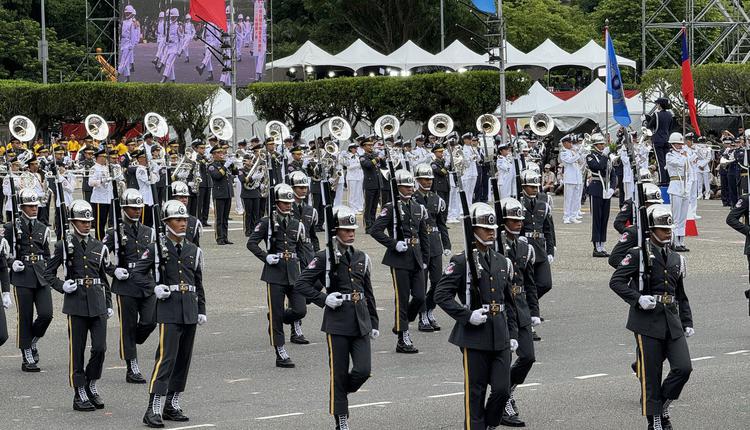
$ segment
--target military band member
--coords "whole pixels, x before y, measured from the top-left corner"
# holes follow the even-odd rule
[[[213,185],[212,193],[213,193],[215,213],[215,224],[216,240],[218,245],[229,245],[234,244],[228,238],[228,221],[230,213],[232,183],[230,179],[230,175],[235,175],[239,172],[234,164],[233,157],[226,158],[226,153],[218,144],[211,149],[211,153],[214,158],[213,163],[207,168],[211,177]]]
[[[414,199],[414,178],[410,172],[403,169],[394,172],[398,195],[396,199],[400,213],[403,240],[398,240],[399,235],[395,230],[393,209],[394,205],[390,203],[386,204],[370,230],[370,236],[386,248],[382,263],[390,267],[394,290],[395,309],[393,333],[398,337],[396,352],[409,354],[418,352],[411,339],[409,331],[409,323],[415,320],[425,303],[425,281],[424,274],[430,253],[430,247],[427,232],[427,214],[425,208]]]
[[[462,427],[466,430],[476,430],[493,429],[501,423],[503,409],[510,397],[511,354],[518,348],[518,334],[516,312],[512,290],[513,262],[493,250],[497,230],[495,211],[485,203],[475,203],[469,208],[475,246],[478,251],[478,264],[481,268],[478,285],[466,286],[467,266],[466,257],[463,252],[452,257],[436,289],[435,301],[447,314],[457,321],[448,340],[460,348],[463,355],[464,377],[464,397],[465,419]],[[482,303],[467,303],[467,287],[477,289]],[[486,393],[489,385],[492,389],[488,398]]]
[[[196,182],[200,177],[200,183],[198,187],[198,193],[196,203],[196,213],[194,214],[201,222],[203,226],[210,227],[208,220],[210,205],[212,186],[212,180],[208,169],[211,164],[209,155],[206,152],[206,147],[203,141],[197,139],[192,142],[192,146],[196,153],[196,158],[195,162],[198,163],[198,169],[199,175],[191,179]]]
[[[437,144],[432,149],[434,157],[431,163],[434,177],[433,182],[432,191],[437,193],[445,202],[447,207],[450,203],[450,193],[451,189],[449,177],[450,173],[445,161],[444,154],[445,149],[442,144]]]
[[[686,338],[694,334],[691,308],[684,289],[685,270],[685,258],[669,249],[674,226],[672,215],[667,205],[653,205],[647,209],[647,220],[651,235],[647,248],[652,266],[643,290],[639,291],[639,265],[641,250],[637,248],[631,249],[622,260],[610,279],[610,288],[624,300],[630,308],[626,327],[635,334],[638,350],[636,373],[641,383],[641,413],[648,418],[648,430],[672,429],[669,407],[674,400],[678,399],[692,371],[690,355]],[[669,361],[670,372],[662,382],[662,369],[665,358]]]
[[[429,277],[430,287],[426,294],[425,303],[420,311],[418,327],[419,331],[430,332],[437,331],[441,328],[435,317],[434,312],[436,305],[434,301],[434,294],[435,288],[442,275],[442,256],[451,256],[451,244],[446,223],[447,206],[443,199],[431,190],[434,176],[429,162],[415,166],[415,177],[417,185],[417,190],[414,195],[414,200],[426,208],[428,216],[425,223],[429,246],[429,254],[425,278]]]
[[[608,257],[609,255],[605,248],[607,230],[610,211],[610,205],[616,178],[612,174],[612,166],[609,157],[610,150],[606,145],[605,137],[599,133],[594,133],[591,137],[593,148],[591,152],[586,158],[587,165],[592,175],[592,179],[588,187],[588,193],[590,197],[592,220],[592,242],[594,246],[593,257]]]
[[[134,154],[138,164],[137,165],[134,176],[138,185],[137,189],[142,197],[144,208],[140,213],[141,215],[140,222],[150,227],[154,226],[153,207],[157,200],[158,196],[154,196],[152,191],[157,188],[151,186],[158,181],[158,172],[153,171],[147,159],[145,151],[141,150]]]
[[[363,187],[364,173],[359,160],[358,147],[358,143],[350,143],[348,146],[348,152],[341,155],[342,163],[344,165],[346,173],[345,178],[348,195],[347,202],[349,207],[358,214],[364,210],[364,191]]]
[[[679,133],[672,133],[669,138],[669,142],[673,149],[666,156],[666,169],[669,175],[669,184],[668,191],[670,199],[671,209],[675,223],[673,242],[674,250],[680,252],[685,252],[689,251],[684,242],[686,221],[689,207],[689,198],[688,194],[692,187],[695,177],[690,167],[695,159],[695,154],[690,152],[683,147],[683,136]]]
[[[638,246],[638,234],[637,227],[633,222],[633,200],[628,198],[615,219],[614,224],[615,229],[621,234],[619,241],[613,248],[608,260],[609,266],[616,268],[631,248]],[[651,183],[643,183],[645,201],[644,204],[647,208],[655,204],[662,204],[661,190],[655,185]]]
[[[110,205],[113,199],[112,179],[109,167],[107,161],[107,154],[105,149],[101,149],[95,153],[95,163],[90,172],[88,183],[92,187],[92,191],[90,203],[94,211],[94,234],[96,239],[99,240],[104,236],[109,215]]]
[[[260,279],[267,283],[268,314],[270,343],[276,355],[276,367],[291,368],[296,367],[286,350],[283,324],[292,324],[305,316],[306,311],[304,298],[294,293],[293,287],[300,273],[299,258],[304,251],[306,237],[305,226],[291,214],[294,201],[294,192],[289,185],[279,184],[273,189],[275,206],[270,216],[262,218],[247,241],[247,249],[265,264]],[[284,298],[289,299],[289,308],[284,308]],[[261,241],[266,242],[266,250],[260,247]]]
[[[290,150],[291,155],[291,159],[287,167],[287,172],[285,173],[288,178],[291,173],[298,171],[304,172],[303,160],[302,159],[303,151],[299,146],[295,146]]]
[[[185,235],[185,239],[199,247],[200,247],[200,240],[203,230],[202,224],[198,218],[189,214],[187,227]],[[190,194],[188,186],[184,182],[176,181],[171,183],[172,195],[172,200],[177,200],[187,207],[189,202]]]
[[[501,425],[522,427],[524,423],[520,420],[514,397],[514,392],[517,386],[524,383],[535,361],[534,335],[532,328],[541,324],[536,286],[534,279],[534,268],[535,254],[534,247],[529,244],[526,237],[520,236],[525,218],[523,205],[517,200],[513,198],[504,198],[501,202],[503,229],[499,239],[505,256],[513,263],[512,291],[514,300],[517,308],[518,346],[516,353],[518,357],[511,367],[510,380],[511,385],[510,398],[504,407]]]
[[[21,216],[16,225],[9,223],[4,226],[4,239],[11,248],[16,248],[15,237],[18,237],[18,254],[14,253],[8,260],[11,269],[10,280],[14,287],[17,316],[18,334],[17,345],[22,355],[22,372],[40,372],[37,343],[45,334],[53,317],[53,310],[50,284],[44,275],[46,263],[50,256],[49,243],[49,228],[37,218],[39,201],[36,192],[31,189],[22,189],[18,194],[19,207]],[[35,310],[37,317],[34,319]]]
[[[117,295],[118,315],[120,322],[120,359],[126,361],[126,383],[146,384],[138,364],[137,345],[143,344],[156,327],[155,318],[156,299],[151,288],[143,288],[136,279],[131,278],[130,272],[150,244],[156,240],[154,230],[140,222],[145,205],[143,195],[136,189],[127,189],[120,198],[121,202],[123,226],[117,234],[120,238],[118,246],[125,247],[122,251],[123,261],[113,257],[116,264],[112,264],[107,271],[112,278],[112,292]],[[103,240],[104,245],[115,254],[115,233],[113,229],[109,229]]]
[[[76,199],[71,205],[69,219],[72,226],[72,233],[67,241],[58,241],[55,245],[54,254],[47,265],[44,276],[54,289],[64,294],[63,313],[68,314],[69,358],[69,384],[75,390],[73,409],[80,411],[91,411],[104,408],[104,403],[97,390],[96,382],[101,378],[106,349],[106,331],[107,319],[113,315],[110,287],[106,278],[106,269],[110,263],[109,251],[103,243],[91,236],[93,212],[90,203]],[[91,339],[90,357],[88,364],[84,367],[86,345],[89,335]],[[60,279],[57,274],[59,266],[64,266],[65,279]]]
[[[318,290],[317,284],[326,285],[327,268],[326,251],[320,251],[302,272],[294,287],[295,291],[324,309],[322,329],[327,335],[330,378],[329,413],[334,416],[336,430],[348,430],[348,394],[355,392],[369,379],[371,372],[371,340],[379,337],[379,323],[371,279],[371,260],[367,254],[354,248],[355,231],[358,227],[354,211],[344,206],[334,207],[332,222],[336,232],[334,248],[339,256],[337,262],[331,262],[330,284],[324,292]]]
[[[48,206],[50,189],[48,185],[48,182],[45,177],[45,171],[40,169],[40,161],[36,156],[32,156],[27,162],[27,171],[34,179],[34,190],[37,194],[39,203],[38,208],[38,214],[37,218],[42,224],[49,225],[49,210]]]
[[[243,160],[243,166],[238,172],[238,177],[241,184],[241,190],[240,195],[242,199],[244,208],[243,221],[244,231],[245,237],[249,237],[254,227],[259,221],[262,215],[263,203],[260,186],[265,172],[261,161],[256,165],[254,160],[251,155],[246,155]],[[252,170],[254,165],[256,166],[255,171]],[[256,157],[260,156],[256,152]]]
[[[365,227],[367,233],[375,222],[378,204],[380,200],[380,178],[381,174],[380,170],[386,168],[385,161],[378,156],[373,150],[373,143],[371,139],[367,138],[360,143],[364,151],[359,159],[363,172],[364,208],[364,215],[363,215]]]
[[[132,270],[156,296],[156,321],[159,325],[159,344],[155,356],[155,364],[149,384],[149,403],[142,422],[152,428],[164,427],[163,420],[184,422],[190,420],[184,414],[179,402],[185,389],[190,366],[197,325],[207,323],[205,295],[203,280],[203,253],[199,247],[185,239],[188,219],[187,208],[180,202],[171,200],[164,204],[163,219],[166,230],[166,241],[158,245],[152,242]],[[159,265],[163,265],[163,279],[161,273],[157,280],[150,276],[151,271],[160,273]]]
[[[564,166],[563,180],[564,188],[563,223],[568,224],[574,223],[579,225],[582,221],[578,218],[578,214],[580,207],[580,189],[583,185],[583,181],[581,169],[579,168],[581,159],[584,156],[578,150],[574,149],[571,135],[566,135],[560,140],[563,147],[560,152],[560,159]]]
[[[2,300],[2,306],[0,306],[0,347],[8,340],[8,332],[5,311],[13,305],[10,290],[10,283],[8,269],[8,257],[10,254],[10,248],[6,240],[3,236],[0,240],[0,289]]]
[[[280,154],[276,150],[276,140],[272,137],[268,137],[265,142],[265,149],[271,162],[267,167],[272,178],[271,184],[276,185],[284,182],[285,175],[283,171],[283,162]]]

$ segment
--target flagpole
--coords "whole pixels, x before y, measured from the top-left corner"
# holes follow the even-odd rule
[[[609,143],[609,130],[608,126],[609,120],[609,112],[608,108],[609,104],[609,92],[605,90],[605,124],[604,135],[608,145]],[[609,20],[605,18],[605,28],[604,37],[605,53],[606,64],[609,65],[609,51],[607,48],[607,42],[608,26]],[[609,76],[606,77],[609,79]],[[609,83],[606,84],[609,85]]]
[[[502,4],[502,0],[497,0],[497,18],[499,22],[499,36],[498,57],[500,81],[500,91],[501,129],[500,134],[502,143],[506,143],[507,112],[506,101],[505,59],[504,57],[505,53],[504,51],[505,37]]]

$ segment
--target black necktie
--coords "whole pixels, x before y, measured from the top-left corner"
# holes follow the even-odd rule
[[[28,229],[29,227],[29,232],[33,232],[34,222],[34,220],[29,220]]]
[[[667,259],[668,257],[667,252],[665,248],[664,249],[663,247],[661,252],[664,260],[666,266]]]
[[[81,245],[84,250],[86,249],[87,245],[87,241],[85,237],[81,239]]]
[[[175,246],[176,250],[178,256],[180,256],[182,248],[182,247],[181,243],[177,243]]]
[[[133,223],[132,225],[132,229],[134,237],[137,237],[138,235],[138,227],[137,223]]]

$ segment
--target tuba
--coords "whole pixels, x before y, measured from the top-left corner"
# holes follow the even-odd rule
[[[374,127],[376,135],[384,139],[397,135],[400,128],[400,122],[395,116],[391,115],[385,115],[378,118],[375,123]]]
[[[333,139],[340,141],[344,141],[349,140],[352,134],[352,129],[350,125],[347,120],[339,116],[335,116],[328,120],[328,128],[331,135]]]
[[[165,137],[168,133],[169,129],[166,119],[162,116],[157,113],[150,112],[145,115],[144,121],[144,125],[147,131],[157,138],[161,138]]]
[[[531,131],[535,134],[541,137],[547,136],[553,132],[555,127],[555,123],[553,118],[547,114],[543,113],[537,113],[531,118],[530,125]]]
[[[272,138],[275,143],[279,144],[285,139],[290,136],[290,132],[287,126],[281,122],[273,120],[267,123],[265,129],[265,133],[267,138]]]
[[[495,115],[491,114],[483,114],[477,118],[476,122],[476,126],[477,130],[487,136],[494,136],[500,133],[502,125],[499,119]]]
[[[229,121],[225,117],[216,115],[209,118],[209,129],[213,136],[220,140],[224,140],[227,141],[231,139],[234,133],[233,127]]]
[[[454,122],[451,117],[446,114],[439,113],[434,115],[429,119],[428,124],[428,128],[431,134],[439,138],[442,138],[448,135],[453,131],[454,127]]]
[[[12,117],[9,123],[9,128],[12,135],[17,139],[22,142],[27,142],[32,140],[36,134],[36,128],[33,122],[28,118],[24,116],[19,116]]]
[[[89,136],[96,140],[101,141],[106,140],[109,134],[109,127],[105,119],[98,115],[94,114],[89,114],[85,119],[84,124],[87,132]]]

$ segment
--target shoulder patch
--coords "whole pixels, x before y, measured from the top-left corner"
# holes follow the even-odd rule
[[[626,204],[621,207],[621,211],[623,211],[623,212],[627,210],[628,208],[627,204]]]
[[[629,254],[627,254],[622,260],[620,264],[622,266],[626,266],[630,264],[631,260],[631,255]]]
[[[215,166],[211,165],[207,168],[211,171],[212,171],[216,170]]]
[[[319,257],[314,257],[310,262],[307,267],[307,269],[313,269],[317,266],[318,258]]]
[[[254,231],[256,232],[260,231],[261,225],[261,223],[258,223],[255,228]]]
[[[150,255],[150,252],[148,248],[142,253],[141,259],[148,259]]]
[[[388,212],[387,207],[384,207],[381,211],[380,216],[386,216]]]
[[[743,199],[739,199],[741,200],[738,200],[736,204],[736,208],[741,208],[743,205]]]
[[[623,243],[627,241],[629,236],[629,232],[624,232],[621,236],[619,240],[620,243]]]
[[[446,267],[444,270],[444,274],[449,275],[453,273],[455,269],[455,262],[450,262]]]

